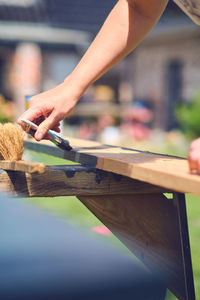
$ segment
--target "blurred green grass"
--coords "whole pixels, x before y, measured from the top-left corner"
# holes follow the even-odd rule
[[[94,227],[104,225],[75,197],[63,197],[47,198],[41,197],[43,198],[26,198],[22,200],[25,201],[30,202],[62,218],[66,219],[68,223],[72,224],[75,226],[80,227],[80,226],[90,233],[90,234],[97,235],[92,229]],[[196,294],[196,299],[200,299],[200,261],[199,263],[200,252],[200,197],[192,195],[186,195],[186,202],[188,219],[189,229],[192,260],[194,275],[195,290]],[[33,151],[25,151],[25,159],[34,161],[43,162],[48,165],[59,165],[66,164],[71,165],[76,163],[47,155],[43,153],[37,153]],[[125,253],[128,255],[132,255],[128,249],[113,235],[105,236],[100,236],[99,234],[99,238],[112,244],[115,245]],[[167,293],[166,300],[173,300],[178,299],[168,291]],[[171,150],[171,149],[165,149],[165,153],[176,155],[179,154],[173,150],[173,154]]]

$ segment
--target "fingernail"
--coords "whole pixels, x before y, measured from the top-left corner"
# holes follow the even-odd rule
[[[35,137],[37,140],[41,140],[43,136],[41,132],[37,132],[35,135]]]

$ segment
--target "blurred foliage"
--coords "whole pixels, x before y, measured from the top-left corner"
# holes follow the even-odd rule
[[[6,100],[2,94],[0,94],[0,123],[12,122],[14,119],[15,111],[13,102]]]
[[[182,103],[177,106],[175,110],[176,115],[180,128],[183,132],[189,139],[193,139],[199,137],[200,135],[200,91],[198,91],[190,101],[186,103]]]

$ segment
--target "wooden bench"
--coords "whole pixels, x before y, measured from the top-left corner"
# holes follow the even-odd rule
[[[42,142],[38,143],[27,141],[26,148],[67,159],[82,164],[75,166],[47,166],[34,164],[30,168],[30,163],[22,162],[11,163],[7,162],[2,162],[1,168],[6,169],[0,175],[0,189],[4,191],[11,191],[16,195],[34,197],[42,196],[46,197],[75,195],[82,202],[147,266],[152,273],[157,272],[164,278],[165,286],[171,290],[178,299],[185,300],[195,300],[193,277],[185,202],[185,193],[192,193],[200,195],[200,176],[189,173],[187,161],[181,158],[106,145],[95,142],[76,139],[69,139],[74,150],[66,152],[56,147],[49,142]]]

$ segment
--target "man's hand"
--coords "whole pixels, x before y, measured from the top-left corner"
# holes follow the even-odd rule
[[[191,171],[195,171],[199,173],[200,173],[200,138],[198,138],[191,143],[189,152],[188,157],[188,159],[189,167]]]
[[[59,121],[63,120],[73,109],[79,97],[76,97],[67,81],[63,83],[50,90],[37,95],[32,97],[29,103],[29,109],[21,115],[18,120],[18,124],[26,131],[25,124],[20,119],[25,119],[29,120],[40,126],[34,134],[32,131],[30,133],[34,135],[35,139],[38,141],[45,137],[46,134],[49,129],[52,129],[60,133],[60,125]]]

